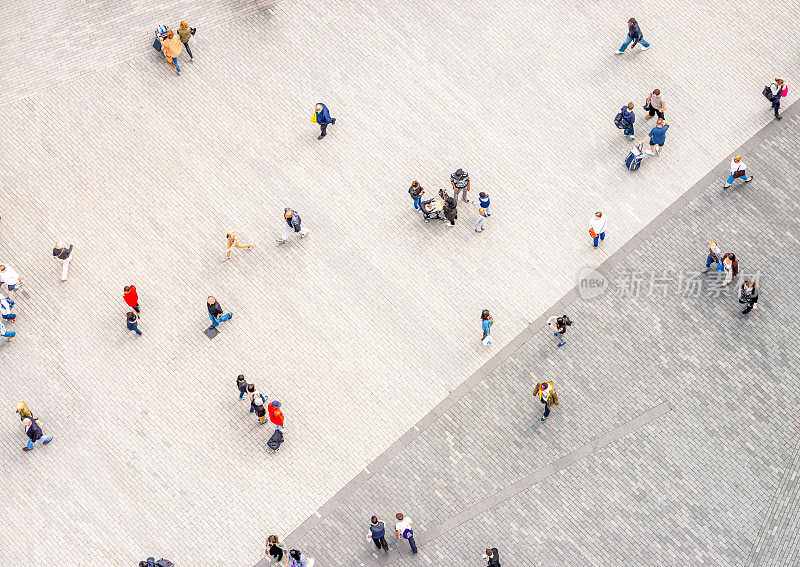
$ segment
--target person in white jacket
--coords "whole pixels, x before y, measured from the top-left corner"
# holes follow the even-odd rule
[[[745,183],[752,181],[753,177],[752,175],[748,177],[746,170],[746,166],[740,155],[735,155],[731,162],[731,172],[723,188],[730,188],[735,178],[736,179],[741,177]]]
[[[590,236],[593,240],[593,248],[597,249],[600,241],[603,241],[605,237],[606,227],[606,219],[602,212],[598,211],[594,215],[591,222]]]

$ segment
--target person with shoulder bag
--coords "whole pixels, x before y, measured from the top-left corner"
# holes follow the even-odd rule
[[[560,404],[554,387],[552,381],[542,382],[537,384],[536,395],[541,403],[545,405],[544,413],[540,420],[542,423],[546,420],[550,413],[552,406]]]
[[[566,332],[567,326],[571,326],[572,322],[566,314],[560,317],[551,317],[548,321],[548,325],[554,332],[554,337],[558,348],[564,346],[566,342],[563,336]]]
[[[774,113],[775,119],[780,120],[782,118],[779,113],[781,98],[786,97],[788,93],[788,86],[781,78],[775,78],[775,80],[769,87],[771,98],[771,102]]]
[[[757,308],[757,304],[759,296],[755,281],[745,281],[740,288],[738,303],[747,305],[741,313],[746,314],[752,310]]]
[[[753,177],[752,175],[748,177],[746,171],[746,167],[745,163],[741,161],[741,155],[737,155],[732,159],[730,167],[731,172],[724,185],[723,188],[726,189],[730,187],[735,179],[742,178],[745,183],[752,181]]]
[[[178,32],[179,37],[181,42],[185,48],[190,57],[190,61],[194,61],[193,55],[189,45],[189,41],[194,34],[197,28],[190,28],[186,21],[181,21]]]

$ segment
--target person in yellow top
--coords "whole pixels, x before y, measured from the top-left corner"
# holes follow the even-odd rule
[[[238,239],[238,235],[235,229],[232,228],[227,231],[226,236],[226,256],[223,261],[229,260],[232,248],[240,248],[251,249],[253,246],[253,244],[241,244]]]
[[[538,397],[539,401],[545,405],[544,413],[540,420],[542,423],[546,420],[551,410],[551,406],[558,405],[558,398],[552,382],[542,382],[537,384],[535,397]]]
[[[177,74],[181,76],[181,72],[177,58],[181,52],[183,45],[180,38],[171,30],[168,30],[166,37],[163,39],[159,38],[165,58],[169,65],[176,69]]]

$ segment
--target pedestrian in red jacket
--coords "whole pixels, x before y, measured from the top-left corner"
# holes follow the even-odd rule
[[[123,298],[126,304],[132,308],[137,314],[140,313],[139,305],[138,300],[138,295],[136,289],[134,285],[124,286],[124,291]]]
[[[284,416],[280,408],[282,404],[278,401],[272,401],[268,407],[269,416],[270,420],[276,427],[278,429],[282,431],[284,422]]]

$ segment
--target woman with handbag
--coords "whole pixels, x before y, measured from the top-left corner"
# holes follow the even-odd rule
[[[745,163],[741,161],[741,155],[737,155],[732,159],[731,166],[731,172],[723,188],[726,189],[730,187],[735,179],[742,178],[745,183],[752,181],[753,176],[747,176]]]
[[[591,222],[591,226],[589,230],[590,237],[593,239],[593,248],[597,249],[600,241],[603,241],[605,237],[606,227],[606,220],[601,211],[597,211],[594,216]]]
[[[192,52],[188,44],[191,37],[195,32],[195,28],[190,28],[186,21],[181,21],[178,32],[181,42],[190,56],[190,61],[194,61]]]

